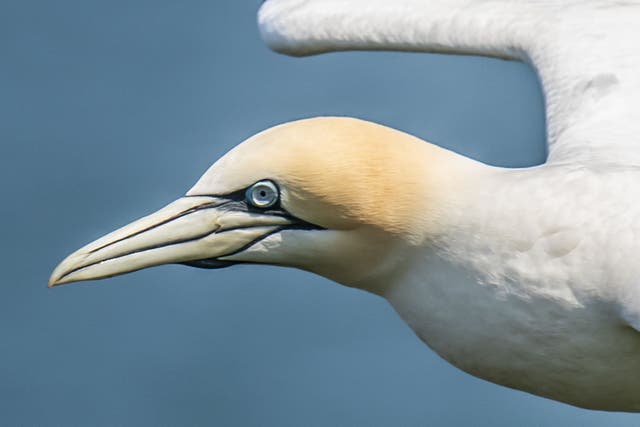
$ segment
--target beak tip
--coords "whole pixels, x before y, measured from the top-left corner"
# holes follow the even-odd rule
[[[59,285],[64,284],[69,282],[68,277],[73,268],[76,263],[74,261],[74,253],[60,263],[52,272],[48,281],[48,288],[52,288]]]
[[[47,286],[48,288],[52,288],[58,285],[62,284],[60,278],[61,280],[61,275],[60,275],[57,267],[52,273],[48,281],[48,285]]]

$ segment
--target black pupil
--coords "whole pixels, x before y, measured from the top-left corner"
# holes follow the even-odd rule
[[[259,194],[260,194],[261,197],[265,197],[267,193],[265,192],[267,191],[261,190]]]

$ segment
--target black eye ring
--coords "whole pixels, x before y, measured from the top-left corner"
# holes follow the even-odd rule
[[[274,206],[279,200],[279,190],[275,183],[269,180],[262,180],[255,183],[246,190],[245,197],[248,203],[257,208],[265,209]]]

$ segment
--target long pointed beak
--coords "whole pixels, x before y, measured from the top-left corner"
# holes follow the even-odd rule
[[[173,263],[184,263],[198,266],[211,267],[226,265],[223,261],[217,262],[218,258],[237,253],[265,237],[295,222],[292,218],[274,213],[251,212],[240,202],[220,197],[198,196],[188,196],[179,199],[155,213],[140,219],[101,238],[71,254],[59,264],[52,274],[49,283],[50,287],[66,283],[110,277],[157,265]]]

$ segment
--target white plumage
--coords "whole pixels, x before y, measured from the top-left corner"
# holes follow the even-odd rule
[[[637,43],[640,36],[640,2],[607,0],[277,0],[267,0],[259,11],[259,24],[264,40],[274,50],[293,55],[305,55],[338,50],[391,50],[473,54],[519,60],[531,63],[540,77],[546,101],[549,151],[549,163],[599,163],[608,162],[628,164],[640,159],[640,152],[636,147],[640,132],[640,51]]]
[[[263,263],[307,269],[346,285],[368,290],[386,298],[423,341],[453,365],[484,379],[582,407],[607,410],[640,411],[640,267],[640,173],[637,141],[640,136],[640,52],[635,45],[640,35],[640,1],[467,0],[268,0],[259,11],[259,23],[264,38],[273,49],[296,56],[345,49],[387,49],[488,55],[531,62],[541,76],[547,105],[549,160],[545,165],[523,169],[496,168],[465,158],[401,132],[359,120],[343,118],[319,118],[280,125],[248,139],[216,162],[182,199],[73,253],[53,271],[50,285],[107,277],[173,261],[215,269],[235,263]]]
[[[479,186],[473,208],[460,211],[463,225],[442,239],[439,253],[418,258],[401,284],[388,298],[413,329],[442,356],[471,373],[493,381],[582,406],[607,409],[640,411],[640,268],[636,258],[640,250],[640,100],[640,2],[604,0],[576,1],[528,0],[268,0],[259,11],[259,24],[264,39],[274,50],[293,55],[305,55],[338,50],[393,50],[475,54],[530,62],[539,75],[545,96],[549,155],[546,165],[523,170],[503,170],[494,174],[489,185]]]

